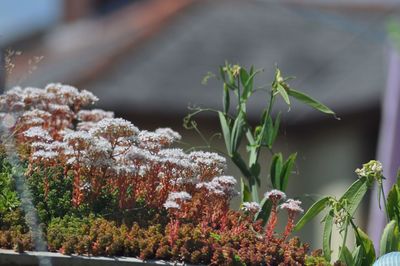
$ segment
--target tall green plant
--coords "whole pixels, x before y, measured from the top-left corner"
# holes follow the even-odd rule
[[[294,230],[298,231],[309,221],[316,217],[320,213],[324,211],[326,213],[323,219],[324,226],[323,235],[323,250],[325,259],[330,261],[332,249],[331,244],[331,235],[335,226],[344,240],[339,248],[339,259],[349,265],[372,265],[378,256],[375,252],[375,248],[372,241],[369,237],[362,229],[358,227],[354,221],[354,215],[361,202],[368,190],[375,182],[378,187],[378,198],[379,202],[383,200],[387,217],[387,224],[382,234],[380,242],[380,256],[393,251],[400,251],[400,236],[399,232],[400,224],[400,179],[394,184],[386,199],[383,187],[384,176],[381,163],[373,160],[363,165],[362,169],[357,169],[356,172],[359,178],[354,182],[338,200],[333,197],[327,196],[314,203],[297,223]],[[352,228],[356,242],[356,244],[352,252],[346,245],[346,241],[348,237],[348,231]]]
[[[292,97],[324,113],[336,116],[331,109],[309,96],[290,87],[287,82],[291,77],[284,78],[277,67],[274,79],[269,88],[256,88],[254,84],[255,77],[263,70],[255,70],[253,66],[249,69],[236,65],[227,64],[220,66],[218,79],[222,81],[222,110],[198,108],[193,109],[184,119],[184,126],[189,129],[194,129],[200,133],[194,118],[198,114],[208,110],[218,115],[227,155],[242,173],[241,187],[242,203],[251,201],[260,202],[258,189],[261,182],[261,165],[267,165],[259,162],[261,150],[266,149],[273,154],[270,167],[270,176],[273,189],[285,191],[287,187],[289,177],[295,163],[296,153],[291,154],[286,160],[281,153],[274,153],[272,149],[279,131],[281,116],[279,112],[275,117],[272,111],[277,98],[282,98],[286,104],[290,106]],[[258,123],[253,126],[250,122],[248,116],[248,101],[258,91],[267,92],[266,103]],[[270,204],[266,199],[261,201],[262,209],[257,218],[268,219]],[[245,161],[245,156],[238,151],[242,141],[246,143],[248,161]]]

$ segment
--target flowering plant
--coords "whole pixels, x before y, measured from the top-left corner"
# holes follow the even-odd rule
[[[270,170],[270,178],[273,189],[285,191],[287,187],[289,178],[296,159],[297,153],[292,153],[285,161],[282,153],[273,153],[273,145],[279,132],[281,113],[273,117],[273,108],[277,98],[281,97],[289,107],[293,98],[319,111],[336,117],[335,113],[328,107],[304,93],[296,90],[289,86],[288,82],[292,77],[284,78],[277,67],[274,79],[269,87],[256,88],[254,84],[255,77],[263,70],[255,70],[253,66],[248,71],[243,66],[226,64],[219,69],[219,78],[223,84],[222,110],[195,108],[184,119],[185,128],[199,130],[195,121],[195,116],[203,112],[208,111],[216,113],[219,119],[223,138],[225,142],[227,155],[242,173],[241,186],[241,197],[243,203],[253,201],[261,203],[261,211],[255,216],[255,220],[262,219],[265,224],[271,212],[273,202],[266,197],[260,201],[258,188],[261,181],[261,164],[258,159],[262,149],[267,149],[272,155]],[[268,100],[258,124],[253,126],[248,117],[248,100],[259,91],[266,92]],[[248,163],[246,164],[244,157],[238,150],[244,139],[248,153]],[[231,99],[232,95],[237,104],[235,108],[231,108]],[[206,80],[211,77],[216,75],[209,73]]]
[[[121,256],[133,256],[145,259],[160,259],[212,265],[331,265],[331,235],[334,227],[338,228],[343,240],[336,265],[370,265],[376,258],[374,247],[368,237],[356,224],[353,218],[356,210],[367,190],[376,182],[388,216],[388,223],[381,241],[381,255],[399,249],[399,232],[400,194],[399,185],[395,185],[386,197],[383,190],[382,164],[373,160],[356,171],[358,178],[339,200],[329,196],[314,203],[296,223],[296,217],[304,212],[299,199],[286,199],[286,188],[296,157],[295,152],[285,160],[282,154],[273,152],[272,147],[279,132],[280,114],[274,117],[273,106],[279,96],[289,105],[292,98],[299,100],[324,113],[336,115],[331,109],[309,96],[290,87],[278,68],[269,90],[269,100],[258,125],[252,125],[248,118],[248,99],[256,92],[266,88],[254,88],[254,79],[260,71],[227,64],[219,69],[223,86],[223,110],[195,108],[185,119],[185,126],[199,131],[193,117],[206,110],[217,113],[226,147],[226,155],[240,170],[243,176],[240,183],[241,191],[236,191],[237,179],[228,175],[225,157],[215,152],[196,150],[185,151],[173,145],[182,138],[180,134],[169,128],[160,128],[154,131],[141,130],[127,120],[115,118],[113,113],[98,109],[83,109],[99,100],[92,93],[62,84],[50,84],[44,88],[14,88],[0,96],[2,127],[0,166],[0,247],[18,250],[44,249],[70,254]],[[323,248],[309,254],[309,245],[290,235],[326,209],[324,220]],[[258,156],[263,148],[271,151],[270,176],[271,189],[260,198],[261,164]],[[357,245],[352,253],[346,245],[349,228],[353,230]],[[279,211],[285,211],[287,219],[283,232],[277,232]],[[242,200],[239,210],[231,210],[230,201],[238,195]],[[249,160],[245,162],[244,155],[239,153],[239,146],[246,141]],[[231,96],[236,98],[237,106],[231,107]]]
[[[99,100],[91,92],[60,84],[50,84],[43,89],[35,88],[13,88],[0,97],[1,115],[3,122],[2,134],[1,182],[0,247],[19,250],[43,248],[68,254],[118,255],[137,256],[143,259],[155,258],[216,265],[246,264],[251,265],[284,263],[289,264],[303,263],[315,257],[307,255],[308,245],[300,242],[297,238],[289,239],[294,223],[295,214],[302,211],[299,201],[289,200],[284,204],[285,193],[274,189],[265,195],[265,200],[271,202],[271,217],[264,231],[261,220],[256,219],[262,207],[258,202],[245,201],[239,211],[229,210],[230,200],[240,194],[235,188],[237,181],[231,176],[226,175],[226,159],[217,153],[196,150],[187,152],[172,145],[182,137],[170,128],[160,128],[152,132],[139,129],[127,120],[115,118],[113,113],[97,109],[86,110],[82,108]],[[289,219],[284,233],[276,235],[277,213],[279,209],[287,210]],[[37,243],[46,243],[38,247]]]

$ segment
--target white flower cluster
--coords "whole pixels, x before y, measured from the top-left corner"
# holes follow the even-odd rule
[[[277,201],[282,200],[284,200],[286,198],[286,194],[280,190],[274,189],[270,191],[265,193],[264,196],[264,197],[268,199]]]
[[[155,152],[160,150],[162,148],[169,146],[174,142],[180,139],[181,138],[179,134],[171,129],[167,128],[161,128],[159,129],[158,129],[154,132],[150,132],[145,130],[141,131],[138,136],[139,141],[138,141],[141,148],[150,150]]]
[[[131,137],[135,136],[139,133],[139,129],[130,122],[124,119],[120,118],[104,118],[97,123],[95,127],[90,130],[89,131],[91,135],[100,137],[117,139],[123,137]]]
[[[88,131],[96,125],[96,123],[100,121],[105,118],[114,118],[114,113],[112,112],[106,111],[99,109],[94,109],[90,110],[82,110],[77,113],[77,118],[80,122],[77,125],[77,129],[80,130]]]
[[[47,142],[52,140],[51,136],[50,136],[48,131],[45,130],[41,127],[32,127],[25,131],[24,131],[23,135],[27,138],[33,140],[39,141],[43,141]]]
[[[189,154],[190,159],[201,168],[205,168],[210,170],[212,169],[215,174],[219,174],[222,175],[226,170],[227,166],[226,159],[218,154],[216,153],[200,151],[194,151]]]
[[[28,87],[23,89],[20,87],[15,87],[9,90],[4,94],[0,96],[0,105],[4,111],[15,111],[32,108],[32,109],[47,110],[51,109],[56,110],[62,109],[66,110],[67,107],[76,106],[76,105],[81,106],[96,102],[98,98],[88,91],[84,90],[80,91],[74,87],[57,83],[58,84],[49,84],[44,89]]]
[[[19,87],[13,88],[0,97],[0,115],[3,119],[3,125],[8,114],[13,113],[9,128],[13,128],[18,142],[30,144],[29,170],[40,168],[35,166],[43,163],[47,166],[58,165],[64,166],[67,174],[73,173],[79,177],[74,179],[80,182],[77,187],[88,181],[83,191],[89,191],[92,187],[97,189],[94,179],[101,177],[108,182],[99,182],[126,187],[128,182],[140,183],[147,190],[146,178],[155,183],[156,190],[143,193],[161,193],[163,202],[165,198],[165,189],[176,190],[196,191],[210,195],[216,195],[228,199],[239,194],[235,189],[236,181],[233,177],[224,175],[226,168],[226,159],[216,153],[199,151],[187,153],[181,149],[171,148],[172,144],[181,139],[181,135],[170,128],[160,128],[153,131],[140,130],[130,122],[121,118],[114,118],[114,113],[99,109],[87,110],[80,110],[86,105],[96,102],[98,98],[91,93],[84,90],[80,91],[74,87],[57,83],[47,85],[44,89],[28,87],[23,89]],[[168,208],[177,208],[181,202],[189,200],[191,196],[186,192],[171,192],[164,206]],[[19,127],[14,127],[17,122]]]
[[[219,196],[225,196],[229,198],[240,195],[239,194],[235,189],[235,186],[237,182],[235,178],[231,176],[218,176],[213,178],[210,182],[201,182],[196,185],[196,188],[200,189],[204,188],[205,189],[211,194],[213,194]]]
[[[255,213],[259,212],[261,208],[259,203],[255,202],[243,202],[241,208],[242,210],[246,212]]]
[[[355,171],[356,174],[360,177],[372,177],[377,179],[381,179],[383,174],[383,168],[381,162],[374,160],[372,160],[367,163],[363,164],[363,166],[360,170],[358,167]]]
[[[303,213],[304,211],[301,207],[302,202],[298,200],[290,199],[288,199],[285,203],[281,204],[280,207],[281,209],[285,209],[290,212],[297,213]]]
[[[178,209],[180,208],[180,204],[181,202],[190,200],[192,198],[190,194],[184,191],[180,191],[182,192],[170,192],[166,201],[163,206],[167,209]]]

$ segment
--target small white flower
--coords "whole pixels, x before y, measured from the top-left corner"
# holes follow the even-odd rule
[[[31,127],[23,133],[25,137],[39,140],[44,141],[51,141],[52,139],[47,131],[45,130],[41,127]]]
[[[360,177],[368,177],[381,178],[383,173],[383,168],[381,162],[374,160],[372,160],[367,163],[363,164],[363,166],[360,170],[359,168],[355,170],[355,173]]]
[[[109,111],[105,111],[101,109],[93,109],[91,110],[82,110],[78,112],[77,116],[78,120],[86,122],[97,122],[105,118],[114,118],[114,113]]]
[[[65,142],[74,141],[80,141],[89,142],[92,138],[92,137],[88,132],[84,131],[71,131],[73,132],[69,132],[64,135],[64,140]]]
[[[95,136],[102,136],[106,138],[113,137],[113,138],[126,137],[136,136],[139,132],[139,129],[136,127],[130,122],[124,119],[120,118],[105,118],[103,119],[97,123],[96,127],[90,130],[89,133],[90,133]]]
[[[283,192],[279,190],[275,189],[274,189],[270,191],[265,193],[264,196],[265,198],[270,199],[279,200],[284,199],[286,198],[286,194]]]
[[[164,208],[169,209],[180,209],[180,205],[174,201],[167,200],[164,204],[163,203]]]
[[[218,176],[213,179],[214,182],[218,182],[218,183],[227,185],[231,186],[235,186],[237,183],[236,179],[234,177],[230,176]]]
[[[184,191],[180,191],[182,192],[170,192],[168,196],[168,200],[172,201],[179,200],[186,201],[191,199],[193,197],[190,194]]]
[[[173,130],[170,128],[159,128],[157,129],[156,129],[155,133],[159,134],[163,136],[169,137],[172,141],[176,141],[181,139],[181,135],[177,132]]]
[[[261,208],[259,204],[260,203],[254,202],[243,202],[241,208],[242,210],[246,212],[257,213]]]
[[[305,211],[300,207],[301,203],[301,201],[292,199],[288,199],[285,203],[281,204],[280,207],[281,209],[285,209],[291,212],[302,213]]]

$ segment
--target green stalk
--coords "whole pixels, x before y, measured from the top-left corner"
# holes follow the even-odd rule
[[[377,193],[382,193],[382,194],[384,205],[385,210],[386,214],[387,223],[391,222],[390,221],[390,220],[387,204],[386,199],[387,201],[385,194],[382,182],[378,182],[379,186],[379,190],[381,190]]]
[[[340,250],[339,258],[343,257],[342,256],[343,250],[343,248],[346,244],[348,230],[348,226],[349,224],[348,220],[352,218],[347,217],[346,219],[345,226],[345,232],[342,243],[342,246]]]

